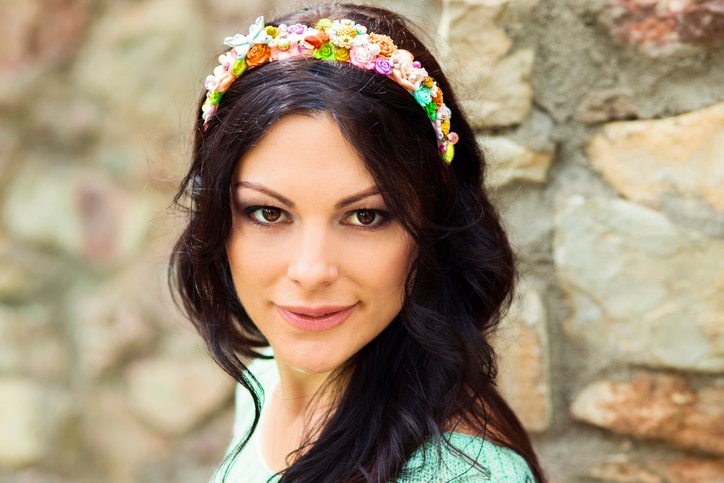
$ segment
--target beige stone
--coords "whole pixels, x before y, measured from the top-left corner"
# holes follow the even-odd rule
[[[48,411],[44,402],[49,394],[37,383],[29,379],[13,377],[0,378],[0,465],[14,468],[23,467],[40,461],[49,452],[54,424],[52,417],[56,411]],[[59,406],[61,401],[53,401]]]
[[[685,377],[678,375],[640,373],[628,381],[600,381],[590,384],[577,395],[572,404],[571,411],[574,418],[619,433],[641,438],[655,439],[686,448],[724,454],[724,407],[721,403],[724,399],[724,388],[711,386],[698,389],[692,388]]]
[[[606,364],[621,362],[696,371],[719,372],[724,370],[724,275],[721,268],[724,257],[724,241],[710,238],[678,228],[658,212],[623,200],[591,199],[576,196],[558,205],[555,222],[554,256],[561,287],[571,308],[570,316],[564,321],[564,328],[569,335],[584,343],[591,362]]]
[[[97,387],[84,395],[84,412],[82,422],[83,435],[93,458],[103,475],[104,482],[115,483],[139,481],[139,470],[144,464],[167,457],[172,450],[171,441],[157,434],[145,424],[137,419],[124,401],[122,389],[118,387]]]
[[[93,379],[112,369],[126,358],[135,353],[140,353],[146,348],[156,335],[154,328],[146,312],[139,287],[130,285],[134,280],[115,279],[77,295],[73,299],[71,316],[73,321],[72,329],[78,350],[78,357],[83,377]],[[143,284],[139,279],[134,282],[138,285]]]
[[[116,122],[121,121],[148,135],[156,135],[158,131],[178,133],[181,119],[191,119],[195,103],[203,88],[203,80],[214,59],[213,53],[205,43],[202,21],[204,15],[198,3],[190,0],[151,0],[142,2],[115,2],[108,4],[102,17],[96,19],[78,56],[72,74],[75,86],[113,112]]]
[[[519,297],[501,326],[494,345],[499,356],[499,382],[502,392],[526,428],[531,431],[540,432],[549,428],[552,411],[550,396],[550,384],[547,327],[547,317],[541,296],[537,291],[526,286],[521,286]]]
[[[680,483],[724,483],[724,461],[711,459],[705,459],[689,457],[690,458],[682,458],[666,465],[666,473],[670,481]]]
[[[499,188],[506,185],[519,182],[537,184],[542,184],[546,182],[548,172],[553,161],[553,153],[533,151],[517,143],[510,138],[498,136],[494,137],[480,137],[479,142],[484,150],[489,169],[486,179],[487,185],[492,188]]]
[[[659,207],[664,196],[701,199],[717,210],[724,211],[724,125],[724,103],[720,103],[701,110],[662,120],[617,122],[606,125],[600,134],[594,137],[588,147],[588,156],[609,183],[625,197],[651,207]]]
[[[211,414],[223,406],[233,393],[235,383],[199,349],[196,353],[188,354],[184,357],[178,356],[159,357],[136,361],[129,368],[126,373],[126,379],[128,386],[128,401],[134,413],[141,420],[163,434],[174,435],[184,434],[193,429]]]
[[[589,476],[596,480],[615,483],[664,483],[663,478],[654,472],[635,463],[627,462],[608,462],[595,465],[589,470]]]
[[[55,250],[102,265],[112,266],[124,261],[139,251],[147,232],[152,216],[152,207],[147,198],[140,192],[132,193],[105,175],[80,167],[71,167],[34,160],[25,164],[19,171],[7,193],[2,214],[6,226],[19,240],[46,249]]]
[[[501,25],[509,0],[481,0],[472,2],[451,1],[445,4],[439,26],[439,32],[444,41],[441,51],[451,78],[459,84],[458,93],[474,127],[496,127],[520,124],[529,116],[532,108],[532,96],[531,75],[534,55],[532,50],[522,49],[510,53],[512,42],[505,33]]]

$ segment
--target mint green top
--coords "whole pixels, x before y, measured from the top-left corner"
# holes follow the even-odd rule
[[[527,464],[520,455],[507,448],[501,447],[481,438],[459,433],[445,433],[444,437],[454,446],[480,465],[474,466],[471,461],[452,451],[445,445],[440,445],[441,453],[432,439],[426,444],[415,452],[406,464],[407,476],[397,479],[396,483],[441,483],[445,482],[466,483],[482,482],[519,483],[535,481]],[[231,461],[224,461],[211,478],[211,483],[221,483],[223,474],[228,471],[228,476],[225,481],[231,483],[258,483],[275,482],[279,480],[265,462],[261,449],[259,431],[256,431],[238,456]],[[252,397],[239,385],[236,392],[236,413],[233,438],[229,447],[229,452],[236,446],[251,425],[254,413]],[[267,394],[279,383],[279,377],[275,362],[271,360],[256,360],[250,364],[249,369],[259,381]],[[266,416],[267,404],[263,404],[262,421]],[[481,467],[488,471],[483,472]]]

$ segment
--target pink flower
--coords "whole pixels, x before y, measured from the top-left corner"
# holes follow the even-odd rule
[[[305,33],[306,27],[305,25],[299,24],[293,24],[295,25],[288,26],[287,31],[292,34],[301,35]]]
[[[416,91],[422,82],[427,76],[426,70],[415,66],[414,57],[409,51],[400,48],[393,56],[391,60],[394,68],[392,75],[398,84],[412,92]]]
[[[369,70],[374,69],[376,62],[376,55],[366,46],[355,46],[350,49],[350,62],[357,67],[362,69]]]

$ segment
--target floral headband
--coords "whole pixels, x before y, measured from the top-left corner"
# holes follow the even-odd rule
[[[450,163],[454,155],[454,145],[458,140],[458,135],[450,130],[451,111],[444,103],[441,89],[409,51],[397,48],[390,37],[367,32],[367,28],[348,19],[332,21],[328,19],[321,19],[314,28],[300,24],[272,26],[265,26],[263,17],[258,17],[247,35],[239,34],[225,39],[224,44],[233,48],[219,57],[220,64],[205,80],[207,96],[201,110],[205,128],[214,115],[222,95],[238,77],[248,69],[270,62],[298,56],[323,60],[345,62],[364,70],[370,70],[389,78],[407,90],[424,109],[436,132],[438,145],[445,163]]]

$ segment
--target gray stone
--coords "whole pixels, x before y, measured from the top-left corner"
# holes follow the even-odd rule
[[[557,208],[554,256],[560,283],[571,309],[571,315],[563,324],[568,334],[585,343],[590,357],[605,360],[697,371],[716,372],[724,370],[724,282],[720,263],[724,256],[724,241],[711,239],[694,232],[679,230],[658,212],[624,201],[573,197]]]

